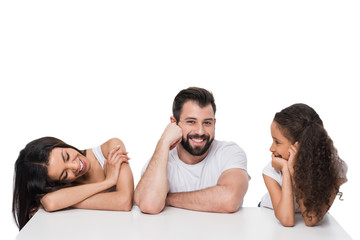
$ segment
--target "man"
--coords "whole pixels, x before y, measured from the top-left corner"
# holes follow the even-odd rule
[[[244,152],[236,143],[214,140],[216,119],[215,120],[216,105],[212,94],[206,90],[201,88],[193,87],[180,91],[173,101],[173,116],[169,117],[171,121],[165,129],[157,145],[154,153],[135,190],[134,200],[143,213],[156,214],[161,212],[166,205],[198,211],[221,212],[235,212],[240,206],[248,187],[247,160]]]

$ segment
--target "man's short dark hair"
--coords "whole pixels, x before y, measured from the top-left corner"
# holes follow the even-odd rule
[[[212,107],[215,115],[216,109],[216,107],[214,98],[212,93],[205,89],[196,87],[189,87],[189,88],[181,90],[176,96],[174,100],[172,109],[173,113],[173,117],[175,118],[178,123],[180,119],[180,116],[184,103],[190,100],[195,102],[202,108],[211,104]]]

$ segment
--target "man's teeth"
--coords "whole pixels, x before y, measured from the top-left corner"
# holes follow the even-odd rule
[[[204,141],[204,139],[191,139],[194,141],[199,143]]]

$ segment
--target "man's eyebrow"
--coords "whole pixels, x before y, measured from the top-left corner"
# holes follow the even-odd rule
[[[185,120],[196,120],[196,118],[194,117],[189,117],[185,118]]]

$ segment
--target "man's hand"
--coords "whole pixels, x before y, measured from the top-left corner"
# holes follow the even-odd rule
[[[176,145],[180,143],[182,139],[182,130],[176,123],[172,122],[173,123],[169,123],[165,129],[160,139],[163,143],[168,145],[170,150],[171,150],[176,147]]]

